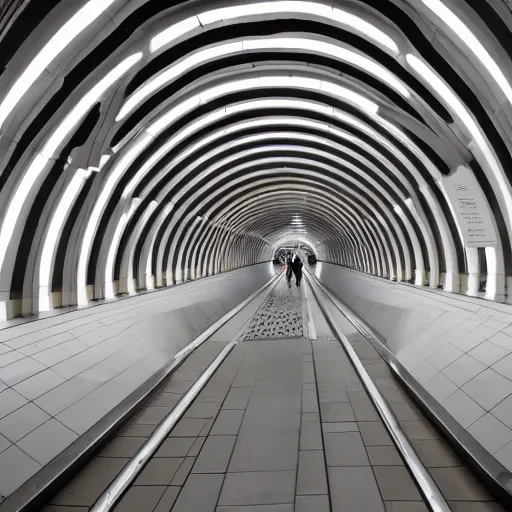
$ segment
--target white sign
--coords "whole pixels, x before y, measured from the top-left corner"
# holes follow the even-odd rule
[[[469,247],[483,247],[492,245],[496,243],[497,239],[491,212],[489,205],[477,180],[471,170],[465,167],[459,166],[453,174],[442,178],[441,183],[451,203],[451,208],[455,215],[465,245]]]

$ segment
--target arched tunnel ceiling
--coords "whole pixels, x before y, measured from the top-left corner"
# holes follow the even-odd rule
[[[0,206],[0,316],[37,313],[62,305],[86,305],[88,301],[173,284],[268,260],[285,241],[302,240],[323,260],[389,279],[476,295],[483,290],[487,299],[504,301],[512,278],[512,185],[510,180],[512,137],[510,33],[512,14],[497,0],[339,0],[335,2],[295,1],[181,2],[173,8],[155,0],[40,1],[10,2],[0,18]]]

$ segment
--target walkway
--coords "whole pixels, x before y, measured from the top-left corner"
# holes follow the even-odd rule
[[[135,481],[115,510],[121,512],[425,512],[427,508],[352,366],[338,342],[334,339],[309,291],[297,289],[288,290],[282,279],[253,317],[237,316],[190,357],[149,405],[65,488],[52,501],[44,512],[85,512],[95,503],[99,496],[209,364],[232,339],[244,339],[234,349]],[[355,342],[359,354],[393,408],[409,438],[455,512],[493,512],[502,510],[491,499],[385,371],[368,346]]]

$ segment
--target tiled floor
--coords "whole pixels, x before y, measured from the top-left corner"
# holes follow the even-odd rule
[[[261,265],[172,288],[14,326],[0,331],[0,500],[12,492],[104,416],[166,363],[177,352],[216,320],[251,294],[272,276],[267,266]]]
[[[299,298],[310,297],[303,320],[312,332],[313,339],[284,337],[249,340],[238,344],[211,379],[117,505],[116,512],[348,512],[424,512],[428,510],[370,399],[341,346],[335,340],[310,294],[301,293]],[[115,476],[144,443],[189,388],[229,341],[243,338],[240,334],[251,328],[250,315],[246,312],[230,321],[219,333],[190,356],[161,391],[51,502],[42,512],[87,511]],[[400,388],[374,349],[347,325],[346,320],[340,324],[374,382],[391,406],[403,430],[455,512],[503,512],[462,464]],[[44,460],[44,446],[39,446],[40,460]],[[259,309],[254,305],[250,311],[253,316]]]

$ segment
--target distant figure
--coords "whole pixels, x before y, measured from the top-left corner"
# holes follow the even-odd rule
[[[299,288],[302,277],[302,270],[303,264],[299,256],[295,254],[292,260],[292,270],[295,276],[296,282],[296,286]]]
[[[291,253],[286,254],[286,278],[288,285],[289,288],[291,288],[291,282],[292,274],[294,273],[293,268],[293,257]]]

